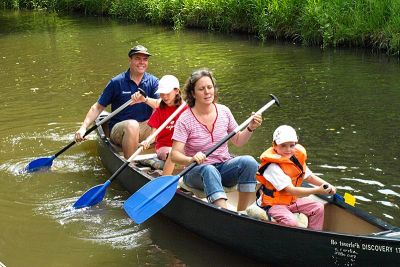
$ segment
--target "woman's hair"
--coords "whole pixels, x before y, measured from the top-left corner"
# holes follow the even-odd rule
[[[174,104],[177,108],[178,107],[182,104],[182,99],[181,95],[180,90],[179,88],[174,88],[174,90],[178,90],[178,95],[177,93],[174,100]],[[168,106],[167,105],[164,101],[160,101],[159,107],[161,108],[159,109],[164,109]]]
[[[209,77],[211,80],[213,84],[214,90],[214,98],[213,103],[216,103],[218,99],[218,92],[216,82],[212,72],[205,68],[194,71],[187,80],[183,88],[188,107],[193,107],[195,104],[194,92],[197,81],[203,77]]]

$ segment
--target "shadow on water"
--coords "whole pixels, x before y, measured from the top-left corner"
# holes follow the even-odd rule
[[[249,266],[268,266],[270,265],[261,264],[239,253],[226,249],[223,246],[207,240],[197,235],[174,223],[162,215],[156,215],[155,217],[145,223],[144,222],[144,227],[148,227],[152,241],[157,248],[161,250],[169,250],[177,259],[176,266]],[[234,235],[239,233],[230,233]]]

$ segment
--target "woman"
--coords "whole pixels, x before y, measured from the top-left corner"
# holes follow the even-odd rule
[[[208,157],[203,153],[213,146],[224,137],[234,130],[238,125],[228,107],[217,103],[218,95],[215,80],[211,72],[204,68],[193,73],[183,88],[189,108],[181,114],[175,126],[171,156],[173,162],[183,165],[187,165],[195,161],[199,164],[183,177],[184,181],[188,186],[204,190],[207,196],[208,201],[220,207],[226,208],[227,197],[222,186],[231,187],[238,184],[239,198],[237,211],[245,210],[254,195],[256,184],[255,174],[258,168],[258,164],[255,159],[250,156],[239,156],[234,158],[229,154],[227,142],[222,145]],[[245,130],[237,133],[231,140],[234,145],[241,146],[247,142],[255,129],[261,125],[262,119],[261,115],[255,113],[253,119]]]

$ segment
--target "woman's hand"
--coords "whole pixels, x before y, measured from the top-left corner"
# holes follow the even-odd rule
[[[251,131],[253,131],[259,127],[262,123],[262,118],[261,114],[256,113],[252,112],[253,118],[249,124],[248,127],[249,127]]]
[[[201,164],[206,160],[206,156],[205,154],[201,152],[197,152],[191,159],[191,162],[197,162],[197,164]]]

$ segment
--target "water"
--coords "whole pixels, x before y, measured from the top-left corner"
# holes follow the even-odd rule
[[[106,181],[110,176],[103,167],[97,155],[94,135],[90,135],[89,141],[74,146],[55,160],[51,171],[29,174],[20,172],[34,158],[53,155],[71,141],[90,105],[94,103],[110,78],[128,68],[127,51],[137,43],[144,44],[152,54],[149,71],[159,77],[166,74],[175,74],[182,84],[194,69],[208,67],[214,71],[219,87],[220,101],[230,107],[239,124],[269,100],[269,93],[275,94],[283,104],[280,109],[274,107],[265,112],[263,126],[257,130],[248,144],[241,148],[232,147],[231,152],[258,156],[270,145],[272,133],[279,124],[289,124],[297,129],[301,143],[308,149],[309,167],[323,178],[337,186],[340,194],[348,192],[356,196],[358,206],[394,225],[400,225],[399,143],[397,135],[400,118],[397,111],[400,100],[399,62],[385,57],[355,50],[322,51],[290,44],[268,43],[264,44],[242,35],[225,35],[193,31],[174,32],[167,28],[121,22],[100,18],[65,17],[39,13],[2,11],[0,15],[0,105],[2,113],[0,119],[0,261],[9,266],[160,266],[207,266],[212,258],[215,266],[233,266],[256,265],[251,260],[223,248],[183,229],[159,215],[139,226],[130,221],[122,208],[123,201],[130,196],[116,183],[108,188],[106,198],[98,208],[75,211],[69,208],[88,188]]]

